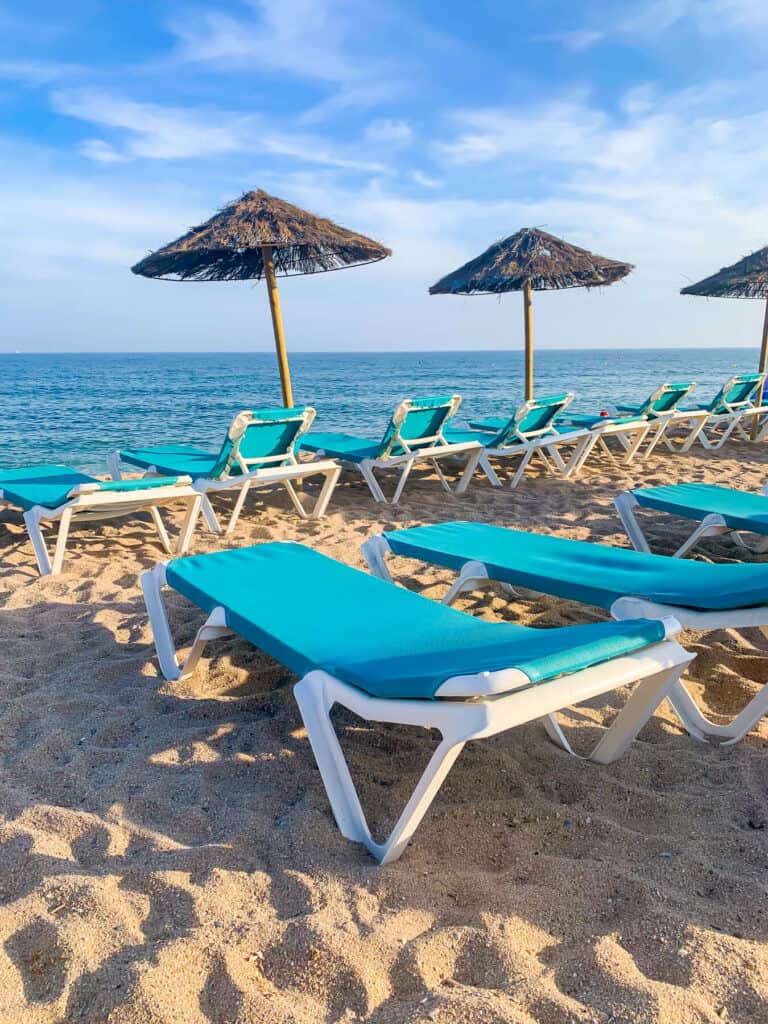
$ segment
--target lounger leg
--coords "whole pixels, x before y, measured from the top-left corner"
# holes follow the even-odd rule
[[[220,525],[211,504],[207,494],[203,493],[201,507],[208,529],[215,534],[221,534],[222,532]]]
[[[533,453],[533,449],[529,449],[522,454],[519,466],[513,475],[510,484],[510,489],[514,489],[522,478],[528,465],[531,460]],[[544,462],[548,472],[552,473],[545,456]],[[539,452],[540,455],[544,454]]]
[[[23,516],[29,537],[32,544],[40,575],[47,575],[52,573],[52,568],[50,558],[42,531],[42,516],[39,508],[35,507],[25,512]]]
[[[201,511],[202,495],[198,495],[188,500],[186,514],[181,529],[177,544],[176,552],[183,555],[189,548],[198,518]]]
[[[721,516],[714,514],[706,516],[699,526],[675,552],[673,557],[681,558],[688,554],[699,541],[701,538],[709,536],[718,536],[723,534],[732,532],[729,527],[725,524]]]
[[[406,483],[414,466],[415,462],[414,458],[409,458],[403,463],[398,482],[390,503],[395,506],[399,501]]]
[[[481,451],[478,464],[485,474],[493,487],[501,488],[502,484],[500,479],[491,464],[487,451]]]
[[[761,689],[738,715],[725,725],[719,725],[710,721],[701,711],[683,682],[681,680],[672,690],[669,696],[669,701],[675,713],[688,733],[696,739],[713,742],[723,746],[733,745],[744,737],[768,712],[768,684],[764,684]]]
[[[477,590],[489,586],[490,582],[485,565],[478,561],[471,561],[464,564],[456,579],[441,603],[451,606],[460,594]]]
[[[375,478],[373,471],[372,465],[369,461],[364,461],[359,464],[359,469],[364,479],[368,486],[375,501],[386,504],[387,500],[378,482]]]
[[[51,574],[59,574],[61,570],[72,517],[72,508],[66,508],[61,516],[55,546]]]
[[[615,507],[626,532],[635,550],[650,553],[650,546],[637,520],[635,513],[638,503],[633,494],[628,491],[617,496],[614,501]]]
[[[113,481],[118,481],[122,479],[122,474],[120,466],[120,451],[113,451],[107,458],[107,464],[108,470]]]
[[[689,452],[697,440],[701,440],[702,445],[706,448],[706,434],[703,432],[708,418],[703,417],[698,419],[692,428],[680,447],[681,452]]]
[[[470,451],[466,465],[458,482],[454,490],[455,495],[461,495],[465,493],[470,483],[471,482],[484,454],[482,447],[476,450]]]
[[[149,511],[163,547],[168,554],[173,554],[172,547],[158,508],[154,505],[149,507]]]
[[[563,475],[567,479],[571,479],[578,475],[585,464],[594,447],[600,440],[596,434],[588,434],[577,444],[567,464]]]
[[[310,518],[315,519],[321,518],[325,515],[328,504],[338,482],[341,474],[341,467],[339,466],[330,471],[325,472],[322,487],[313,509],[310,514]]]
[[[165,564],[160,564],[143,573],[141,577],[141,585],[161,672],[165,679],[172,680],[179,678],[180,669],[161,591],[165,581]]]
[[[228,536],[233,532],[240,515],[247,495],[250,488],[250,483],[246,482],[240,489],[230,518],[225,531],[225,535]]]
[[[640,452],[643,443],[646,439],[652,427],[656,426],[654,433],[654,439],[644,454],[648,455],[659,438],[659,429],[663,430],[666,424],[653,424],[649,422],[645,427],[637,430],[634,434],[632,440],[626,442],[626,453],[624,462],[629,465]],[[621,439],[623,444],[625,439]]]
[[[613,722],[604,733],[599,743],[585,758],[600,764],[609,764],[619,758],[628,748],[662,701],[667,697],[677,684],[685,665],[676,665],[639,681],[629,698]],[[553,715],[548,715],[542,720],[546,731],[552,740],[574,756],[582,756],[575,753]]]
[[[392,863],[398,859],[424,816],[464,745],[464,741],[444,737],[432,756],[411,797],[388,838],[382,843],[374,842],[329,714],[335,702],[329,695],[323,683],[323,673],[311,672],[296,685],[294,692],[337,825],[345,838],[362,843],[381,864]]]

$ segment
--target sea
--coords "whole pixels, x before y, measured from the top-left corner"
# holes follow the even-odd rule
[[[281,405],[279,379],[273,353],[0,354],[0,467],[11,468],[47,463],[64,464],[92,474],[105,474],[107,454],[119,448],[157,443],[184,443],[216,451],[232,418],[240,410]],[[484,415],[510,415],[523,398],[523,359],[521,351],[294,353],[290,355],[295,404],[311,405],[317,410],[316,429],[341,430],[375,439],[384,432],[390,411],[401,398],[456,393],[464,398],[455,423]],[[698,382],[693,400],[704,403],[735,373],[754,371],[759,356],[756,349],[673,348],[617,350],[542,350],[536,353],[535,382],[537,395],[574,391],[573,411],[600,412],[609,402],[641,402],[659,383],[689,379]]]

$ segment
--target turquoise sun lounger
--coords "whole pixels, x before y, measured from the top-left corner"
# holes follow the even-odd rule
[[[295,543],[268,543],[259,546],[173,560],[144,574],[142,584],[161,669],[169,680],[192,672],[207,641],[234,631],[302,677],[294,691],[338,826],[346,837],[361,843],[382,863],[398,859],[467,740],[484,738],[632,682],[639,685],[591,755],[599,763],[609,763],[623,752],[673,686],[692,657],[670,638],[678,627],[675,622],[642,620],[541,630],[477,619],[400,589]],[[443,738],[390,836],[380,844],[373,839],[330,718],[335,703],[368,720],[415,725],[438,730]],[[179,664],[162,596],[166,584],[208,613],[183,667]]]
[[[574,398],[571,392],[528,400],[509,418],[470,421],[469,429],[463,430],[452,428],[445,431],[446,439],[454,443],[480,443],[483,448],[479,464],[493,486],[501,487],[501,481],[491,463],[491,459],[520,459],[519,465],[509,481],[512,488],[517,486],[532,459],[537,456],[550,474],[566,477],[572,476],[572,467],[582,464],[582,454],[586,445],[590,443],[590,432],[586,430],[571,430],[561,433],[554,424]],[[561,448],[573,447],[566,463],[562,457]]]
[[[761,565],[715,565],[563,538],[513,530],[487,524],[456,522],[386,532],[367,541],[362,550],[374,574],[388,581],[391,577],[385,559],[388,554],[415,559],[459,573],[444,600],[449,605],[461,594],[495,581],[514,587],[520,587],[606,609],[616,620],[673,617],[684,627],[700,630],[759,627],[768,633],[768,567]],[[768,712],[768,685],[764,686],[741,713],[728,725],[717,725],[706,719],[681,681],[676,683],[668,698],[686,729],[696,738],[732,744],[741,738]],[[557,722],[551,721],[550,728],[558,730]]]
[[[665,430],[664,443],[671,450],[689,451],[697,439],[706,450],[720,449],[735,431],[743,440],[751,440],[751,434],[744,426],[751,427],[755,419],[768,413],[768,407],[762,406],[762,392],[765,375],[758,373],[735,375],[727,381],[710,403],[697,407],[678,407]],[[682,437],[675,434],[676,428],[684,428]]]
[[[238,496],[226,529],[228,535],[233,531],[251,487],[284,486],[297,513],[303,518],[318,518],[324,514],[340,474],[340,467],[330,461],[298,464],[296,455],[301,439],[312,423],[316,412],[310,407],[245,410],[236,416],[217,453],[186,445],[158,445],[141,448],[128,448],[117,451],[109,458],[109,468],[114,479],[121,480],[121,463],[143,470],[147,475],[184,474],[191,477],[193,486],[202,496],[202,510],[209,528],[217,534],[221,529],[209,499],[209,494],[232,490],[238,491]],[[294,482],[313,475],[322,475],[324,482],[311,514],[305,509],[294,487]]]
[[[397,504],[410,474],[416,464],[427,462],[433,467],[444,489],[450,493],[465,493],[483,451],[476,441],[448,441],[445,431],[462,401],[458,394],[405,400],[397,406],[381,439],[377,441],[351,434],[327,432],[311,432],[302,442],[302,449],[337,460],[344,468],[359,472],[368,486],[375,501],[385,503],[387,499],[375,475],[376,470],[399,469],[400,476],[390,503]],[[465,460],[465,468],[455,488],[451,487],[439,464],[442,459],[459,457]]]
[[[191,478],[182,475],[146,480],[107,482],[60,465],[44,465],[17,469],[0,469],[0,504],[21,508],[41,576],[61,572],[70,527],[74,524],[104,520],[143,511],[149,512],[164,548],[170,554],[172,550],[158,507],[177,501],[186,501],[187,513],[177,549],[181,554],[185,551],[189,533],[188,524],[196,519],[199,512],[201,497],[191,486]],[[49,554],[43,534],[43,523],[60,522],[53,558]]]
[[[744,547],[756,553],[768,551],[768,485],[762,493],[756,494],[704,483],[683,483],[636,489],[624,492],[615,499],[616,508],[629,538],[636,550],[650,552],[650,546],[636,514],[638,509],[652,509],[700,523],[674,554],[676,558],[683,558],[703,537],[729,534]],[[742,534],[757,534],[761,539],[749,541]]]

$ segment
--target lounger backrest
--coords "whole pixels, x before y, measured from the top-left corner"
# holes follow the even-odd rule
[[[446,426],[455,415],[461,402],[461,396],[455,395],[434,397],[406,399],[397,406],[380,444],[378,458],[401,454],[405,451],[436,445],[443,445],[448,443],[442,435]]]
[[[234,466],[245,472],[264,467],[294,462],[297,442],[309,429],[315,417],[315,410],[311,407],[297,407],[244,411],[238,414],[230,427],[211,474],[212,480],[227,477]]]
[[[757,398],[759,402],[764,375],[758,373],[754,374],[743,374],[732,377],[721,389],[709,407],[710,411],[714,414],[726,414],[754,404]]]
[[[487,446],[490,447],[500,447],[516,442],[522,442],[557,432],[554,424],[557,417],[570,405],[574,397],[573,393],[563,393],[529,400],[520,406],[514,415],[504,426]]]
[[[695,387],[695,382],[671,382],[663,385],[654,392],[638,410],[639,415],[653,416],[673,411],[678,405]]]

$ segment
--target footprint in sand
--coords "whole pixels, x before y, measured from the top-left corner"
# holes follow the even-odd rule
[[[61,940],[55,925],[43,919],[37,919],[11,935],[5,943],[5,950],[21,976],[27,1001],[33,1003],[51,1002],[57,999],[64,990],[71,956],[69,950]]]

